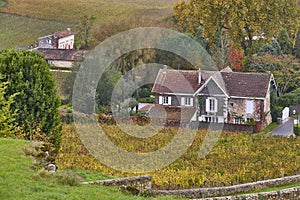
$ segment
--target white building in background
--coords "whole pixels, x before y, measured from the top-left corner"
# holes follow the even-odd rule
[[[47,49],[74,49],[74,41],[75,37],[73,32],[69,28],[66,30],[62,31],[53,33],[53,34],[45,36],[38,38],[38,48]]]

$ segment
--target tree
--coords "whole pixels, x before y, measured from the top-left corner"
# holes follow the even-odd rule
[[[296,58],[290,55],[284,56],[279,56],[267,54],[260,56],[254,55],[251,60],[250,63],[248,71],[269,73],[273,74],[276,82],[279,96],[280,96],[295,89],[299,87],[300,81],[300,65],[299,60],[295,59]]]
[[[11,105],[14,101],[16,94],[6,97],[5,96],[7,88],[7,82],[0,82],[0,136],[3,137],[9,136],[13,136],[14,132],[13,133],[16,112],[11,110]]]
[[[16,120],[16,125],[20,127],[25,134],[26,139],[31,139],[36,134],[42,134],[48,137],[50,141],[56,148],[58,150],[61,138],[60,133],[61,128],[60,121],[60,117],[58,108],[60,105],[60,100],[56,93],[55,83],[53,75],[49,70],[49,66],[43,57],[43,56],[34,51],[0,50],[0,72],[3,76],[3,81],[8,82],[6,92],[5,98],[8,98],[18,92],[18,95],[11,104],[11,109],[17,111]]]
[[[253,42],[254,36],[262,36],[269,41],[281,28],[285,28],[294,32],[295,32],[299,23],[299,7],[296,6],[295,0],[288,0],[284,1],[280,0],[264,0],[260,1],[248,0],[230,0],[226,1],[214,0],[205,0],[201,1],[195,0],[185,1],[183,0],[174,4],[174,15],[178,22],[180,30],[186,32],[194,33],[198,26],[204,26],[204,36],[209,38],[211,45],[216,31],[221,28],[228,32],[229,40],[236,46],[243,49],[246,55],[252,55],[253,51]]]
[[[293,52],[294,52],[294,56],[297,58],[300,58],[300,30],[298,30],[296,38],[296,40]]]
[[[79,49],[88,49],[89,47],[89,42],[91,30],[93,23],[96,17],[92,16],[83,15],[80,20],[76,27],[75,26],[76,32],[76,47]]]
[[[108,69],[102,74],[102,76],[99,81],[96,92],[96,102],[99,108],[100,108],[103,106],[111,106],[111,100],[113,91],[115,86],[122,75],[120,71],[113,67],[112,67]]]
[[[217,68],[221,70],[229,65],[229,61],[228,58],[230,54],[229,46],[230,46],[228,41],[227,38],[226,34],[222,29],[218,29],[215,34],[213,45],[211,52],[212,57],[214,61],[216,64]]]
[[[279,44],[283,54],[292,54],[293,48],[292,41],[291,41],[289,36],[286,30],[287,29],[281,29],[278,34],[276,39]]]
[[[236,49],[232,49],[230,52],[228,59],[229,59],[229,62],[231,66],[234,70],[235,71],[239,72],[242,71],[243,59],[244,57],[243,52],[239,51],[241,50]]]
[[[271,55],[275,55],[279,56],[283,55],[283,54],[280,44],[278,43],[276,39],[273,39],[271,44],[266,44],[259,50],[258,55],[261,56],[267,54]]]

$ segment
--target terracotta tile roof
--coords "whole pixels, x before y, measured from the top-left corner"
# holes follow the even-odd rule
[[[73,61],[81,61],[83,58],[83,54],[84,56],[85,51],[79,50],[58,49],[41,49],[41,48],[37,50],[39,53],[43,54],[46,60],[56,60]]]
[[[267,93],[270,80],[271,76],[269,74],[255,73],[242,73],[232,72],[228,69],[224,70],[220,72],[212,71],[205,71],[181,70],[165,69],[161,69],[158,74],[152,90],[153,93],[163,93],[186,94],[193,94],[211,77],[213,77],[215,81],[229,96],[244,97],[254,97],[258,98],[265,97]],[[201,84],[199,84],[199,73],[201,73]]]
[[[75,35],[73,34],[75,33],[69,30],[63,30],[65,31],[56,32],[55,31],[54,36],[58,38],[63,38],[71,35]]]
[[[221,72],[224,81],[226,85],[226,88],[230,96],[245,97],[252,97],[263,98],[266,96],[271,76],[269,74],[255,73],[235,73]]]
[[[198,71],[179,70],[161,69],[158,73],[152,92],[157,93],[163,93],[192,94],[200,88],[200,84],[198,82],[198,78],[199,74]]]

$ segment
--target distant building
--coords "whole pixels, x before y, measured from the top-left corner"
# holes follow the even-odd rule
[[[72,68],[73,64],[77,62],[81,62],[83,60],[85,51],[81,50],[67,49],[43,49],[39,48],[37,51],[42,54],[44,55],[45,59],[50,65],[51,67],[68,68]]]
[[[74,39],[75,37],[73,32],[68,28],[67,30],[62,31],[53,33],[53,34],[45,36],[38,38],[38,48],[41,48],[46,49],[44,48],[51,49],[74,49]]]

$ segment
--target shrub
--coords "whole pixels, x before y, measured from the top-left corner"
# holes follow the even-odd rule
[[[18,92],[18,96],[11,105],[11,109],[16,111],[16,125],[20,127],[26,139],[31,139],[36,134],[43,134],[47,136],[49,140],[55,147],[58,151],[60,145],[61,137],[60,133],[61,129],[60,118],[58,108],[60,104],[60,100],[56,93],[55,83],[53,75],[49,70],[49,66],[42,55],[38,54],[37,52],[21,50],[22,51],[14,50],[0,50],[0,72],[3,76],[3,81],[8,82],[5,96],[8,97]]]

